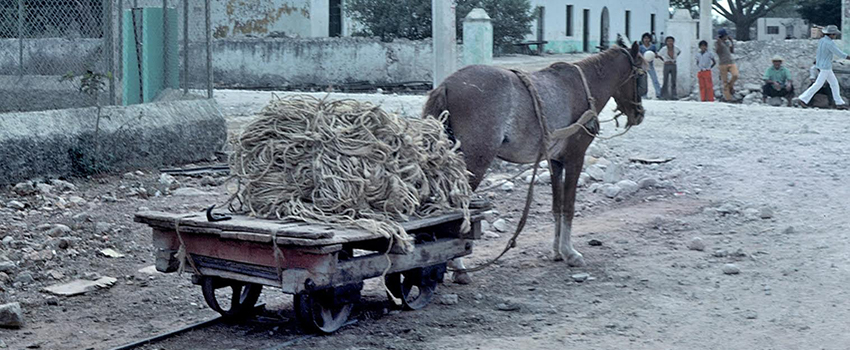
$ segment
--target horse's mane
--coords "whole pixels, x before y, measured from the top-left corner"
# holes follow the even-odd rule
[[[618,54],[621,48],[629,49],[629,47],[622,36],[618,34],[616,43],[606,50],[600,53],[592,55],[575,63],[588,67],[593,67],[600,70],[607,64],[609,63],[612,56]],[[556,62],[547,67],[556,70],[563,69],[570,64],[563,62]]]

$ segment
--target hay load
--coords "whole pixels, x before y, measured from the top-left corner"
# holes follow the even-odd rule
[[[326,101],[307,96],[294,96],[275,100],[262,110],[258,119],[246,127],[241,134],[231,140],[234,151],[229,160],[231,169],[239,181],[240,187],[231,204],[231,210],[263,218],[300,220],[312,223],[332,224],[359,228],[379,233],[407,252],[412,249],[412,240],[398,222],[443,211],[462,209],[465,215],[464,230],[469,228],[469,202],[472,191],[468,183],[468,174],[462,156],[457,152],[459,145],[449,140],[444,130],[443,121],[436,118],[414,119],[400,117],[387,113],[377,106],[352,100]]]

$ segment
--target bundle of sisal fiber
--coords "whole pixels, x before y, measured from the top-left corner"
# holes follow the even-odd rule
[[[468,183],[468,173],[457,143],[450,141],[439,118],[411,119],[388,114],[377,106],[352,100],[327,101],[308,96],[294,96],[274,100],[260,112],[260,116],[231,141],[234,151],[228,160],[233,173],[239,179],[240,189],[234,197],[239,203],[231,203],[232,210],[261,218],[292,219],[313,223],[332,224],[363,229],[381,234],[407,253],[412,249],[412,240],[398,222],[443,211],[462,209],[465,215],[463,231],[469,230],[469,202],[472,191]]]

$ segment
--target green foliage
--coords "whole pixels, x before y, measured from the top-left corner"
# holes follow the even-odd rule
[[[345,11],[354,20],[362,25],[362,30],[356,35],[380,37],[383,41],[391,41],[397,38],[403,38],[417,40],[431,37],[431,0],[398,0],[394,1],[376,0],[347,0],[345,4]],[[530,31],[532,17],[530,0],[458,0],[456,9],[458,36],[462,38],[462,19],[475,7],[484,8],[493,20],[494,32],[494,45],[498,46],[503,44],[522,40]]]
[[[96,104],[96,113],[95,128],[92,142],[84,140],[80,140],[78,146],[68,151],[77,173],[81,175],[88,175],[103,172],[108,170],[108,162],[101,156],[100,123],[102,118],[109,119],[109,116],[102,113],[102,108],[99,98],[100,94],[107,91],[107,82],[113,78],[111,72],[103,73],[99,73],[88,70],[78,77],[72,72],[68,72],[60,78],[60,82],[67,81],[73,83],[79,78],[78,85],[78,89],[80,93],[88,95],[92,97]]]
[[[797,12],[806,20],[813,24],[825,26],[828,25],[833,24],[841,27],[841,0],[801,0],[797,9]]]

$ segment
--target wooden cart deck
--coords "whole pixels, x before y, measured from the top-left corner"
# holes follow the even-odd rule
[[[185,248],[198,270],[195,274],[278,287],[287,293],[294,294],[307,290],[333,287],[360,282],[364,279],[379,276],[391,262],[391,273],[430,266],[473,253],[471,240],[480,238],[482,211],[490,207],[486,205],[480,209],[472,210],[472,229],[466,233],[459,232],[463,216],[461,212],[453,212],[402,223],[407,232],[416,239],[414,251],[408,254],[385,254],[390,241],[379,234],[363,230],[297,222],[288,222],[254,218],[235,214],[230,220],[209,222],[204,213],[190,214],[177,214],[151,211],[136,213],[135,221],[149,225],[153,230],[153,243],[156,250],[156,268],[162,272],[176,272],[180,263],[176,257],[182,237]],[[283,255],[275,259],[273,237]],[[177,232],[179,222],[179,239]]]

